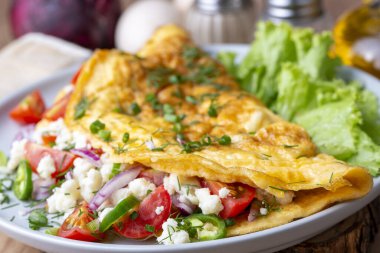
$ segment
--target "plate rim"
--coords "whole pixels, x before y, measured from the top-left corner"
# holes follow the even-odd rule
[[[47,243],[67,247],[74,249],[83,247],[87,250],[98,252],[105,250],[111,250],[114,252],[124,252],[128,250],[135,252],[175,252],[187,250],[203,250],[216,247],[220,247],[224,245],[236,245],[254,240],[260,240],[264,239],[268,236],[282,236],[290,230],[298,230],[307,225],[310,227],[324,217],[333,217],[339,210],[343,210],[351,206],[351,211],[346,211],[345,214],[334,218],[334,223],[327,226],[330,227],[358,211],[380,194],[380,177],[373,178],[374,185],[370,192],[365,196],[359,199],[347,202],[339,203],[309,216],[299,219],[283,225],[260,231],[243,235],[212,241],[175,245],[160,245],[156,244],[146,245],[99,243],[76,241],[49,235],[20,226],[0,216],[0,230],[4,232],[9,236],[15,235],[19,235],[30,240],[36,240],[42,243]],[[42,90],[47,86],[58,80],[70,78],[76,71],[79,65],[76,65],[55,73],[48,77],[35,82],[20,89],[5,97],[0,100],[0,108],[15,104],[18,99],[34,89],[39,88]],[[214,44],[204,46],[204,50],[219,51],[221,49],[225,51],[232,51],[237,48],[240,50],[248,50],[251,45],[245,44]],[[360,70],[352,68],[347,68],[360,73],[367,78],[372,79],[380,84],[380,81],[374,77]],[[290,243],[285,240],[284,244]],[[282,245],[276,245],[277,248]]]

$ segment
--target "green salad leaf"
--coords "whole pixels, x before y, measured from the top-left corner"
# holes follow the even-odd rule
[[[298,123],[306,129],[321,152],[329,154],[353,164],[367,167],[372,175],[378,175],[380,171],[380,121],[378,100],[376,96],[356,82],[346,82],[338,77],[336,71],[341,64],[339,59],[329,57],[329,51],[333,42],[331,35],[327,32],[318,34],[307,28],[294,28],[284,22],[277,25],[270,22],[262,22],[258,25],[254,40],[248,53],[240,63],[235,63],[235,54],[224,52],[217,56],[219,61],[226,66],[227,70],[240,82],[241,88],[253,94],[260,99],[271,109],[286,119]]]

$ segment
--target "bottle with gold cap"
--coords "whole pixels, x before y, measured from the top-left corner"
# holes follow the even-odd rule
[[[344,64],[360,68],[380,78],[380,0],[375,0],[369,1],[367,0],[358,8],[345,13],[337,22],[333,30],[333,34],[335,42],[333,53],[341,58]]]

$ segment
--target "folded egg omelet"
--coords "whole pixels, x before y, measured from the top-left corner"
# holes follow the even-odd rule
[[[194,176],[227,183],[239,182],[262,189],[279,198],[283,197],[286,192],[291,191],[295,194],[294,200],[277,211],[249,222],[245,219],[238,220],[234,226],[229,227],[228,235],[232,236],[248,233],[281,225],[317,212],[334,203],[359,198],[368,193],[372,186],[372,178],[364,168],[351,166],[330,156],[318,153],[317,149],[304,129],[296,125],[285,121],[269,110],[253,96],[239,89],[238,85],[220,64],[194,45],[186,32],[175,26],[161,27],[140,52],[134,55],[114,50],[99,50],[84,64],[66,112],[65,123],[72,130],[85,134],[94,147],[101,148],[108,154],[115,163],[139,163],[157,170],[184,176]],[[109,136],[105,138],[91,133],[90,126],[97,119],[106,125]],[[128,141],[122,140],[126,132],[130,135]]]

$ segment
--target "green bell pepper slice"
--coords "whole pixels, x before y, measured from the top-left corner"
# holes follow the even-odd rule
[[[135,197],[131,195],[121,201],[104,217],[100,224],[99,228],[100,232],[104,232],[107,230],[122,217],[133,208],[137,205],[139,204],[139,200]]]
[[[193,214],[185,218],[185,222],[186,221],[190,222],[191,226],[197,228],[197,234],[195,240],[200,241],[216,240],[217,239],[225,238],[227,233],[226,226],[224,220],[219,217],[215,215]]]
[[[32,171],[28,161],[24,160],[22,161],[21,161],[18,167],[16,177],[13,186],[13,191],[15,196],[20,200],[29,200],[32,195],[33,190]]]

